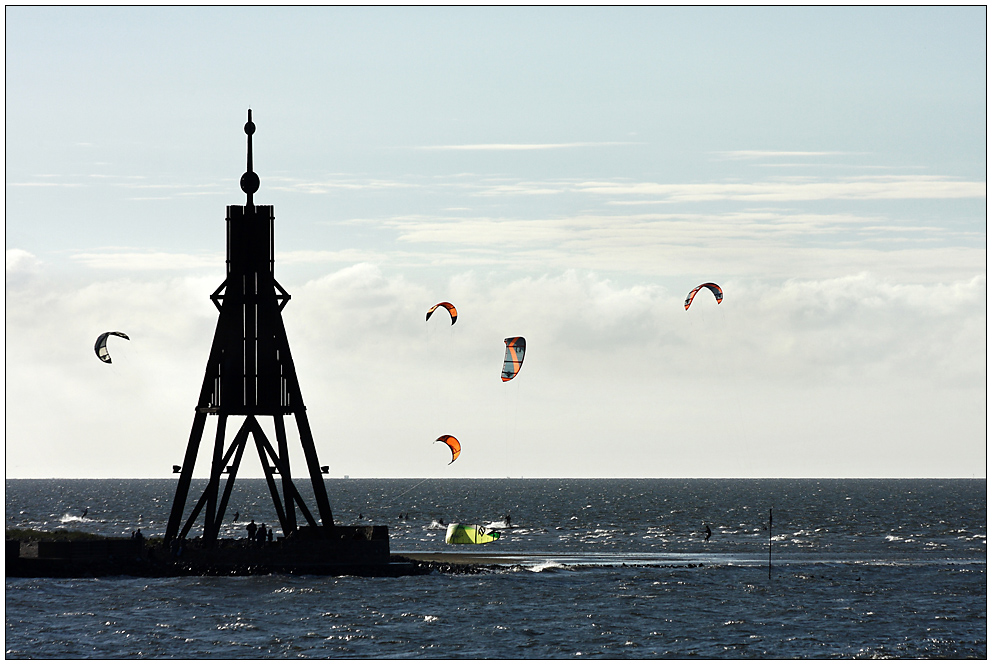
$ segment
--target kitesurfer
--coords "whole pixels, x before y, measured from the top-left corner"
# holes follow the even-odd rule
[[[238,521],[239,517],[239,513],[237,510],[234,515],[234,520],[232,520],[236,523]]]
[[[81,516],[83,518],[85,518],[88,512],[88,508],[85,508]]]
[[[712,533],[709,524],[705,525],[705,541],[708,542],[711,537]]]

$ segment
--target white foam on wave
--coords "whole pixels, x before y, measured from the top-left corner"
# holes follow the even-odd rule
[[[440,523],[436,520],[433,520],[429,525],[425,527],[428,530],[446,530],[447,526]]]
[[[904,537],[893,535],[887,535],[885,538],[886,541],[891,542],[896,542],[913,543],[918,541],[915,538],[909,537]]]
[[[538,572],[542,572],[546,570],[560,568],[564,567],[561,563],[554,561],[549,560],[535,565],[533,566],[527,567],[527,570],[537,573]]]
[[[64,524],[74,522],[87,523],[91,523],[96,522],[96,520],[80,516],[75,515],[71,515],[67,513],[59,518],[59,522]]]

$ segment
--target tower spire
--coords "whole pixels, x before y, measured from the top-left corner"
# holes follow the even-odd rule
[[[247,170],[242,176],[240,182],[240,186],[243,192],[247,193],[247,200],[246,207],[253,208],[253,194],[258,191],[260,182],[258,177],[253,170],[252,143],[252,136],[255,131],[255,125],[252,121],[252,111],[248,108],[248,118],[247,122],[244,126],[244,130],[247,136]]]

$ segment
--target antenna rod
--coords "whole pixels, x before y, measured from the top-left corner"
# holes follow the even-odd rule
[[[248,109],[248,121],[246,124],[245,130],[247,135],[247,172],[253,172],[252,145],[252,135],[254,132],[255,127],[251,116],[251,109]]]
[[[247,200],[246,207],[253,212],[253,194],[258,191],[260,182],[258,177],[253,170],[252,145],[252,136],[255,131],[255,126],[252,120],[252,114],[251,109],[248,109],[248,121],[244,126],[244,130],[247,136],[247,170],[241,178],[240,184],[242,191],[247,194]]]

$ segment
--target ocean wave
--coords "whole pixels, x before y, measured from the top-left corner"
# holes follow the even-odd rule
[[[526,570],[537,573],[553,569],[565,569],[564,565],[556,561],[549,560],[532,566],[526,567]]]
[[[81,516],[77,515],[73,515],[66,513],[59,518],[59,522],[63,524],[70,523],[95,523],[99,521],[94,519]]]

